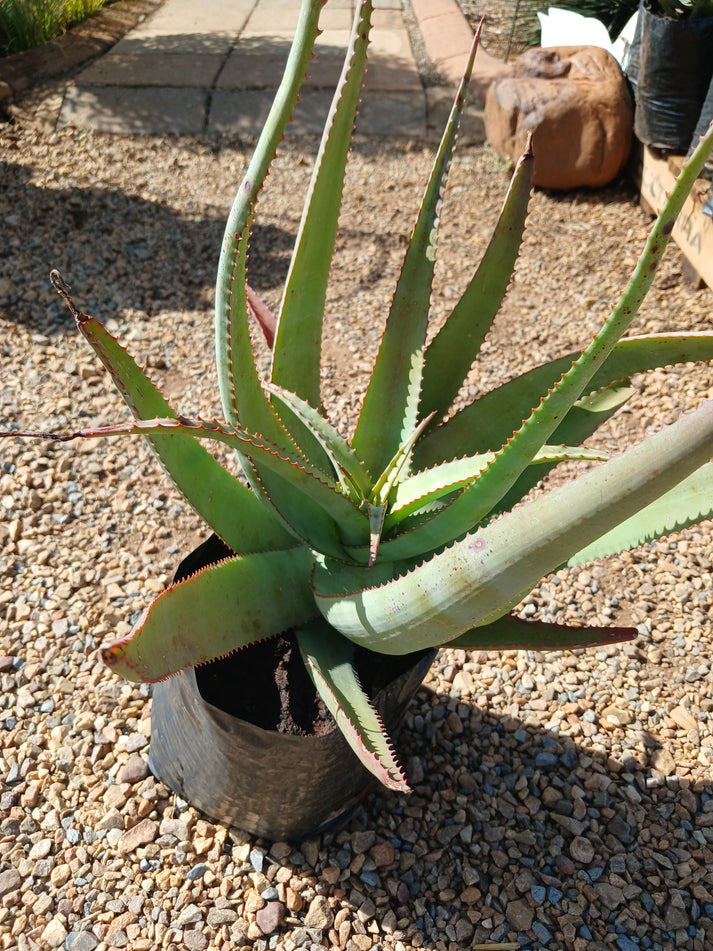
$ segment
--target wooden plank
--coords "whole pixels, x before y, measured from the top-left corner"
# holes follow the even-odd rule
[[[704,214],[702,210],[711,182],[705,179],[699,179],[686,202],[673,230],[673,238],[692,268],[709,287],[713,288],[713,218]],[[658,157],[647,147],[643,147],[640,169],[640,203],[654,214],[659,212],[667,194],[671,189],[683,161],[683,155]]]

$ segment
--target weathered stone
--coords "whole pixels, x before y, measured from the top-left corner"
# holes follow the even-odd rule
[[[255,912],[260,909],[265,905],[265,901],[258,891],[251,889],[247,894],[245,900],[245,908],[246,912],[251,913]]]
[[[518,931],[525,931],[529,930],[532,924],[534,913],[533,909],[526,900],[516,900],[508,903],[506,910],[506,916],[509,923]]]
[[[669,715],[679,727],[687,732],[693,731],[699,729],[699,723],[689,710],[680,705],[671,710]]]
[[[55,917],[51,919],[42,932],[40,940],[42,947],[49,948],[58,948],[62,946],[68,934],[65,927],[59,918]]]
[[[152,842],[156,837],[158,831],[158,827],[156,823],[149,819],[143,819],[130,829],[123,833],[117,843],[117,850],[121,853],[128,853],[141,846]]]
[[[609,909],[613,911],[624,901],[624,896],[621,888],[609,883],[604,882],[595,884],[595,889],[603,904]]]
[[[304,900],[300,894],[294,889],[288,886],[285,891],[285,899],[288,909],[294,914],[298,913],[304,906]]]
[[[256,923],[264,935],[270,934],[277,930],[283,922],[286,911],[285,905],[279,901],[269,901],[256,912]]]
[[[208,937],[204,933],[193,930],[186,930],[183,935],[183,942],[188,951],[203,951],[207,948],[209,941]]]
[[[180,841],[187,840],[189,833],[188,824],[182,820],[174,818],[165,818],[161,821],[159,830],[161,835],[171,835]]]
[[[650,760],[650,765],[659,772],[666,776],[672,775],[676,769],[676,763],[671,753],[666,749],[661,749],[653,750]]]
[[[387,841],[378,842],[369,850],[369,854],[374,863],[377,868],[388,866],[394,862],[395,852],[393,845]]]
[[[569,851],[571,858],[578,862],[587,865],[593,860],[595,852],[593,845],[585,838],[581,836],[575,836],[570,843]]]
[[[36,860],[44,858],[49,854],[52,848],[52,840],[49,838],[42,838],[31,847],[28,858],[31,860]]]
[[[237,920],[238,916],[237,912],[229,908],[211,908],[208,912],[206,921],[211,928],[217,928],[225,924],[231,924]]]
[[[333,919],[332,911],[327,897],[317,895],[310,903],[304,922],[306,928],[310,929],[325,930],[331,926]]]
[[[599,187],[611,181],[619,174],[627,160],[632,143],[633,111],[631,97],[619,64],[607,51],[596,47],[577,47],[537,48],[526,51],[514,62],[514,76],[501,79],[492,84],[486,98],[485,117],[487,139],[500,155],[514,161],[524,150],[529,132],[533,132],[534,166],[534,184],[544,188],[567,189],[584,186]]]
[[[608,706],[603,710],[602,718],[618,726],[627,725],[631,723],[633,719],[631,711],[613,706]]]
[[[202,912],[194,903],[190,903],[180,913],[177,923],[179,927],[183,927],[189,924],[194,924],[202,920]]]
[[[72,874],[70,866],[66,863],[62,863],[51,870],[50,875],[50,880],[53,887],[60,888],[68,882]]]
[[[371,935],[355,933],[347,943],[347,951],[369,951],[373,943]]]
[[[683,899],[679,893],[674,892],[671,901],[666,910],[665,915],[665,927],[667,931],[671,931],[688,928],[690,921]]]
[[[124,783],[133,784],[143,781],[149,774],[148,764],[141,755],[137,753],[133,753],[119,771],[117,775],[117,783]]]
[[[65,945],[66,951],[94,951],[98,944],[98,939],[89,931],[81,931],[79,932],[70,932],[66,938]]]
[[[353,833],[351,837],[351,843],[352,849],[355,854],[359,854],[367,852],[375,843],[376,839],[376,833],[370,829],[365,830],[359,830]]]
[[[0,898],[20,888],[22,879],[18,871],[14,867],[0,872]]]

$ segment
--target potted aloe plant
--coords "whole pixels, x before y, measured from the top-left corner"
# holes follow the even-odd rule
[[[371,774],[393,790],[409,788],[387,735],[439,647],[490,649],[576,647],[634,637],[633,629],[576,628],[519,619],[516,605],[543,577],[557,568],[605,556],[697,521],[713,512],[713,402],[708,402],[614,457],[585,443],[632,394],[629,375],[665,365],[713,358],[713,333],[624,337],[651,284],[677,215],[713,144],[712,129],[687,163],[658,218],[622,296],[594,338],[580,351],[532,369],[453,413],[454,402],[506,293],[520,245],[528,206],[533,160],[529,149],[518,162],[489,246],[459,301],[431,342],[426,341],[440,210],[476,45],[471,53],[420,207],[385,324],[383,337],[351,439],[344,438],[323,412],[320,356],[323,317],[350,143],[367,55],[373,0],[362,0],[311,180],[280,307],[273,314],[246,284],[246,260],[258,196],[294,108],[317,35],[322,0],[303,0],[297,31],[279,91],[235,200],[225,232],[216,285],[216,351],[224,422],[181,417],[102,324],[77,310],[61,277],[53,271],[53,282],[135,417],[134,422],[48,437],[140,436],[147,440],[172,481],[217,536],[183,564],[178,580],[145,610],[129,637],[103,650],[107,665],[130,680],[156,683],[150,760],[157,774],[210,815],[270,837],[298,837],[322,828],[359,799]],[[300,691],[309,677],[308,706],[318,696],[332,716],[317,736],[281,736],[239,712],[260,698],[252,682]],[[586,473],[557,487],[530,492],[559,462],[576,459],[594,463]],[[254,318],[273,344],[269,378],[257,372],[250,332]],[[229,474],[203,444],[223,443],[236,450],[246,481]],[[346,778],[344,751],[362,772]]]

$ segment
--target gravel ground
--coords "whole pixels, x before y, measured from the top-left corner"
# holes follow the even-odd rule
[[[101,664],[98,646],[127,632],[134,617],[168,581],[181,555],[204,534],[139,442],[53,444],[4,441],[0,461],[0,717],[2,750],[0,800],[0,949],[154,949],[339,947],[352,951],[430,947],[442,951],[509,942],[522,949],[702,950],[713,945],[713,834],[710,523],[603,563],[549,576],[522,605],[526,616],[641,624],[638,640],[624,647],[550,654],[443,652],[413,706],[399,745],[414,791],[410,797],[376,791],[345,830],[294,846],[255,840],[209,821],[147,774],[151,691],[116,680]],[[50,133],[19,117],[0,129],[2,159],[0,285],[2,427],[61,430],[124,418],[120,404],[48,283],[49,268],[60,268],[80,307],[103,319],[145,363],[183,413],[218,413],[212,358],[212,278],[223,222],[250,148],[243,144]],[[517,277],[469,388],[474,392],[589,340],[631,269],[650,223],[622,183],[594,193],[535,194]],[[325,369],[329,409],[346,429],[353,421],[403,248],[429,167],[429,149],[360,143],[355,147],[332,292]],[[434,320],[457,295],[488,236],[507,184],[507,172],[490,151],[473,148],[459,152],[444,220]],[[309,175],[313,142],[290,141],[272,174],[254,244],[253,284],[274,303],[300,210],[290,200]],[[706,367],[649,374],[624,413],[600,437],[603,446],[624,445],[711,395],[713,376]],[[635,330],[707,329],[713,313],[712,293],[685,285],[676,249],[671,250]]]

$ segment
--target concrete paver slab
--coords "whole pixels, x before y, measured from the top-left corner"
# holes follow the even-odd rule
[[[128,34],[113,47],[111,53],[117,55],[139,55],[149,57],[165,53],[180,54],[227,56],[235,43],[235,33],[216,31],[203,33],[197,32],[189,34],[175,31],[171,33],[160,34],[153,32],[132,32]]]
[[[276,89],[281,78],[283,68],[289,53],[289,42],[273,37],[260,36],[249,38],[241,48],[232,50],[215,84],[217,89],[228,90],[253,89]],[[333,90],[341,74],[343,59],[343,48],[323,48],[311,63],[305,86],[309,88],[324,88]]]
[[[141,87],[185,87],[188,82],[193,87],[208,89],[212,88],[224,62],[224,56],[215,54],[193,53],[161,53],[151,55],[111,53],[101,58],[82,71],[77,78],[78,84]]]
[[[201,135],[204,130],[209,92],[204,90],[185,88],[141,88],[101,86],[92,87],[71,85],[65,95],[58,123],[59,128],[69,126],[94,129],[98,131],[126,134],[174,134]]]
[[[269,90],[217,90],[213,95],[208,128],[208,132],[246,136],[257,136],[263,126],[273,100],[273,92]],[[320,135],[332,101],[332,92],[325,90],[307,89],[297,107],[286,135]]]
[[[247,21],[246,28],[248,32],[270,33],[277,29],[281,32],[288,32],[292,35],[298,22],[299,10],[299,4],[282,0],[261,0]],[[353,22],[353,12],[351,8],[333,8],[330,3],[323,8],[319,21],[320,30],[350,30]]]
[[[391,57],[387,59],[369,58],[364,84],[370,95],[378,96],[384,93],[398,92],[405,93],[410,93],[417,99],[423,97],[424,92],[419,73],[412,59],[399,57]]]
[[[383,93],[378,96],[365,97],[360,107],[356,127],[356,135],[379,136],[393,136],[398,129],[398,134],[411,138],[422,139],[426,137],[427,131],[425,101],[423,97],[415,98],[411,93]]]
[[[151,15],[127,34],[109,52],[80,73],[66,94],[58,123],[115,132],[201,134],[208,132],[254,135],[259,132],[281,78],[299,14],[301,0],[165,0]],[[435,115],[442,112],[442,99],[423,87],[406,24],[401,0],[375,0],[374,26],[365,82],[368,93],[361,106],[357,134],[421,137],[430,132]],[[316,52],[290,132],[320,133],[342,65],[357,0],[330,0],[321,13]],[[452,61],[462,70],[469,37],[455,0],[408,0],[434,38],[429,52],[450,70]]]
[[[168,0],[139,28],[143,32],[154,32],[161,35],[175,33],[189,34],[193,32],[204,33],[215,31],[237,33],[244,27],[246,22],[253,12],[255,2],[235,2],[235,0],[205,0],[201,2],[194,0]]]

